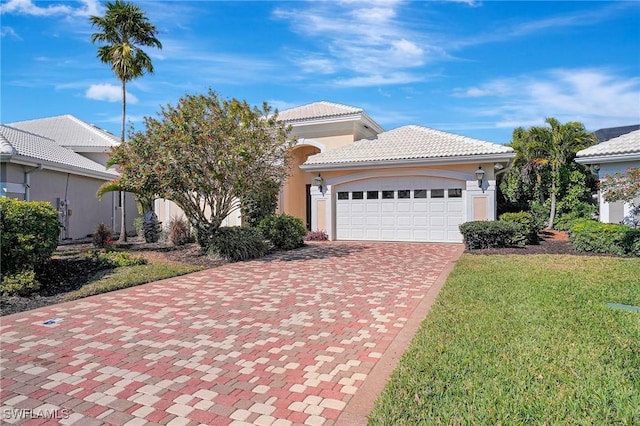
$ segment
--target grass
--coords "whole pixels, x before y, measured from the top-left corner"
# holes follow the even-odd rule
[[[480,256],[464,254],[457,264],[433,307],[376,403],[368,421],[373,425],[423,425],[569,424],[580,425],[603,424],[640,424],[640,314],[609,309],[605,304],[610,302],[640,306],[640,259],[559,255],[499,256]]]
[[[67,295],[65,300],[73,300],[99,294],[143,284],[164,279],[182,275],[201,270],[201,267],[191,265],[179,262],[155,261],[151,261],[147,264],[141,265],[120,267],[96,274],[93,280]]]

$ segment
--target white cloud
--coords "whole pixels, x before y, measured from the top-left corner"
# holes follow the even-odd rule
[[[57,15],[86,16],[95,15],[99,14],[100,7],[98,0],[83,0],[80,2],[83,6],[75,8],[67,4],[51,4],[45,7],[34,4],[32,0],[10,0],[0,6],[0,13],[5,13],[35,16],[53,16]]]
[[[628,124],[634,124],[640,122],[640,77],[622,77],[608,69],[558,69],[548,71],[535,76],[521,76],[494,80],[482,85],[465,89],[456,89],[451,95],[458,97],[476,98],[475,116],[496,117],[496,127],[506,128],[519,126],[542,125],[545,117],[554,117],[562,121],[580,121],[589,129]]]
[[[22,39],[12,27],[4,26],[3,26],[0,31],[0,36],[3,37],[11,37],[17,40],[22,40]]]
[[[122,98],[122,90],[120,86],[109,84],[93,84],[86,90],[85,96],[90,99],[112,102],[121,102]],[[138,101],[137,97],[127,91],[127,104],[136,104]]]

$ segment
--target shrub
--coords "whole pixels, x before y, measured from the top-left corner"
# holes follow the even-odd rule
[[[27,296],[40,290],[40,283],[35,278],[35,272],[32,270],[25,270],[11,275],[4,275],[0,284],[0,293],[4,296]]]
[[[108,250],[100,250],[94,251],[93,256],[98,262],[105,266],[112,267],[120,267],[142,265],[147,264],[147,260],[141,256],[131,256],[131,254],[127,252]]]
[[[99,248],[103,248],[112,243],[111,237],[112,235],[112,230],[107,226],[103,223],[100,223],[97,227],[93,235],[93,243],[94,247]]]
[[[251,227],[257,227],[262,220],[267,217],[274,214],[276,210],[278,201],[278,194],[280,190],[280,186],[279,182],[267,179],[254,186],[245,196],[242,201],[241,210],[243,223]]]
[[[510,222],[518,224],[521,228],[522,236],[526,241],[527,244],[535,244],[539,242],[538,233],[539,229],[536,225],[532,214],[528,212],[520,211],[522,212],[510,213],[503,213],[499,218],[500,221]]]
[[[184,245],[193,241],[191,234],[190,226],[187,221],[183,218],[174,218],[169,222],[168,231],[168,241],[177,246]]]
[[[517,223],[504,221],[474,221],[464,223],[459,226],[461,232],[463,236],[465,245],[467,249],[500,248],[516,246],[524,246],[526,242],[521,226]]]
[[[19,272],[32,270],[36,267],[42,265],[48,261],[58,245],[58,239],[60,232],[60,224],[57,211],[48,202],[29,202],[2,197],[0,201],[0,269],[3,275],[12,275]]]
[[[324,231],[318,230],[316,231],[308,231],[306,237],[305,235],[305,240],[308,241],[324,241],[328,240],[328,236],[326,232]]]
[[[258,227],[266,239],[268,239],[277,249],[284,250],[288,250],[300,247],[304,244],[304,238],[307,233],[306,228],[301,219],[285,214],[279,215],[272,215],[265,218],[260,222]]]
[[[133,224],[136,231],[136,235],[139,237],[143,237],[144,235],[144,228],[143,226],[144,222],[144,218],[141,216],[139,216],[134,219]]]
[[[264,256],[268,251],[268,247],[261,232],[255,228],[227,227],[220,227],[217,231],[208,249],[210,254],[216,254],[232,262],[248,260]]]
[[[546,203],[542,204],[538,201],[533,201],[530,206],[530,211],[532,215],[536,229],[540,230],[546,228],[549,218],[551,207],[548,199]]]
[[[576,250],[589,252],[611,254],[621,256],[629,255],[632,256],[640,256],[640,230],[635,229],[626,225],[602,223],[594,220],[580,219],[575,221],[569,231],[571,243]]]

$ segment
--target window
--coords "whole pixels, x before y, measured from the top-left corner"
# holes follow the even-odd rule
[[[367,191],[367,199],[378,199],[379,197],[379,192],[377,191]]]
[[[444,198],[444,189],[432,189],[431,192],[431,198]]]
[[[355,200],[362,200],[363,198],[363,192],[361,191],[356,191],[352,192],[352,199]]]
[[[382,199],[394,199],[394,191],[392,190],[385,190],[387,191],[382,191]]]
[[[462,189],[456,188],[454,189],[448,189],[448,198],[461,198],[462,196]]]
[[[414,190],[414,198],[427,198],[427,190],[425,189],[421,189],[417,190]]]
[[[410,190],[398,190],[398,199],[405,199],[410,198]]]
[[[338,192],[338,200],[348,200],[349,198],[349,193],[347,192]]]

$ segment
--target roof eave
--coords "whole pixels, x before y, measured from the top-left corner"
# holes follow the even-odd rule
[[[362,113],[358,112],[356,113],[349,113],[341,115],[337,115],[320,117],[307,118],[303,119],[291,120],[280,120],[292,126],[302,126],[324,124],[340,122],[356,121],[362,119]],[[372,120],[369,121],[373,122]]]
[[[588,164],[611,163],[624,162],[629,161],[640,160],[640,152],[633,152],[635,153],[612,154],[592,155],[588,155],[580,157],[576,157],[575,161],[580,164]]]
[[[515,158],[515,153],[500,153],[498,154],[487,154],[445,157],[429,158],[403,159],[348,162],[332,163],[303,164],[298,167],[305,171],[353,170],[376,168],[407,167],[458,164],[481,163],[491,161],[507,161]]]
[[[21,155],[15,155],[6,162],[33,167],[37,167],[41,164],[44,169],[64,173],[71,173],[82,176],[110,181],[118,178],[119,176],[116,172],[110,173],[105,170],[105,172],[91,170],[69,165],[65,165],[49,161]]]

